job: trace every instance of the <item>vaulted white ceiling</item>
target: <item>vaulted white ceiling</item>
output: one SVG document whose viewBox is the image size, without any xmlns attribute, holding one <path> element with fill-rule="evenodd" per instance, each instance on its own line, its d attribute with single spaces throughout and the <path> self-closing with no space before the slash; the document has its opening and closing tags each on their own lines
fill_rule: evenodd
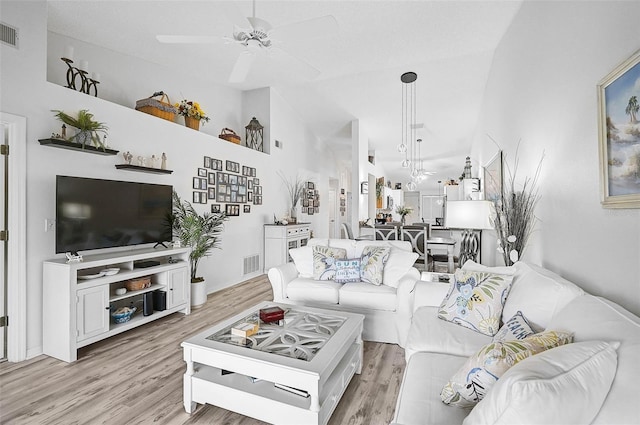
<svg viewBox="0 0 640 425">
<path fill-rule="evenodd" d="M 214 83 L 245 89 L 272 86 L 289 102 L 319 139 L 340 153 L 350 153 L 350 121 L 359 119 L 369 137 L 370 149 L 375 151 L 376 163 L 383 167 L 387 178 L 407 184 L 408 172 L 399 166 L 403 155 L 396 151 L 401 138 L 402 84 L 399 76 L 406 71 L 417 72 L 417 122 L 424 123 L 422 155 L 425 169 L 438 172 L 431 180 L 455 178 L 461 174 L 478 117 L 494 51 L 521 6 L 521 1 L 317 1 L 297 0 L 256 2 L 256 16 L 278 27 L 326 15 L 336 17 L 338 34 L 298 42 L 292 41 L 280 45 L 285 51 L 320 70 L 320 75 L 310 81 L 297 60 L 282 54 L 258 55 L 245 81 L 239 84 L 228 84 L 228 77 L 242 48 L 231 43 L 162 45 L 155 37 L 159 34 L 213 36 L 224 37 L 233 34 L 232 18 L 239 15 L 252 16 L 252 3 L 248 1 L 123 1 L 109 0 L 87 1 L 49 0 L 49 30 L 155 63 L 184 70 L 184 64 L 190 64 L 190 69 L 208 70 L 205 77 Z"/>
</svg>

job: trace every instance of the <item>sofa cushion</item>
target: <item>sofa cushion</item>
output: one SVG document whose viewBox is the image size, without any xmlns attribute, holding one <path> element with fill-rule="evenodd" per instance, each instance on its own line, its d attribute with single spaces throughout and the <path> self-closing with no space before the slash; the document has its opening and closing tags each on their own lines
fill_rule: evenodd
<svg viewBox="0 0 640 425">
<path fill-rule="evenodd" d="M 469 409 L 462 409 L 452 408 L 442 403 L 439 394 L 442 387 L 453 373 L 465 362 L 466 358 L 447 354 L 423 352 L 418 352 L 408 360 L 396 404 L 395 415 L 393 423 L 402 424 L 444 424 L 453 425 L 460 424 L 469 413 Z"/>
<path fill-rule="evenodd" d="M 448 294 L 442 302 L 437 315 L 442 319 L 490 336 L 495 335 L 499 329 L 504 302 L 512 281 L 512 276 L 483 272 L 469 271 L 460 269 L 455 272 Z"/>
<path fill-rule="evenodd" d="M 396 289 L 385 285 L 373 285 L 363 282 L 351 282 L 343 285 L 339 290 L 339 305 L 347 307 L 358 307 L 376 310 L 391 311 L 395 311 L 397 302 L 396 295 Z"/>
<path fill-rule="evenodd" d="M 446 404 L 455 405 L 461 407 L 472 407 L 485 397 L 501 376 L 511 367 L 520 361 L 543 351 L 572 342 L 572 337 L 570 333 L 558 331 L 546 331 L 542 333 L 532 335 L 522 340 L 515 341 L 493 342 L 483 347 L 475 354 L 468 358 L 464 365 L 456 372 L 443 388 L 441 394 L 442 401 Z"/>
<path fill-rule="evenodd" d="M 298 277 L 291 281 L 286 288 L 288 298 L 294 301 L 315 301 L 330 304 L 337 304 L 339 301 L 339 291 L 342 285 L 333 281 L 320 281 L 309 278 L 304 278 Z"/>
<path fill-rule="evenodd" d="M 511 290 L 505 304 L 503 313 L 506 318 L 512 317 L 517 311 L 521 311 L 535 330 L 539 331 L 546 328 L 552 316 L 563 308 L 569 301 L 578 296 L 584 294 L 583 290 L 574 284 L 550 271 L 534 265 L 518 261 L 514 266 L 516 270 Z"/>
<path fill-rule="evenodd" d="M 345 259 L 347 258 L 347 253 L 345 249 L 337 248 L 332 248 L 330 247 L 317 245 L 312 247 L 313 255 L 314 272 L 313 277 L 315 280 L 325 281 L 334 279 L 336 271 L 336 260 Z"/>
<path fill-rule="evenodd" d="M 336 261 L 336 269 L 335 282 L 340 283 L 355 282 L 359 282 L 361 279 L 361 260 L 358 258 L 355 259 L 339 260 Z"/>
<path fill-rule="evenodd" d="M 411 243 L 408 241 L 394 241 L 372 240 L 364 240 L 360 241 L 356 241 L 354 246 L 356 256 L 361 256 L 363 251 L 365 247 L 369 246 L 386 247 L 390 247 L 390 248 L 408 252 L 412 252 L 413 250 Z"/>
<path fill-rule="evenodd" d="M 571 344 L 555 348 L 523 360 L 506 372 L 487 395 L 472 411 L 464 421 L 464 425 L 483 424 L 540 424 L 547 423 L 570 424 L 587 424 L 592 422 L 606 397 L 616 372 L 617 359 L 616 348 L 619 344 L 609 344 L 598 340 Z"/>
<path fill-rule="evenodd" d="M 481 347 L 491 342 L 491 337 L 482 334 L 446 321 L 441 320 L 437 316 L 438 307 L 428 306 L 424 306 L 417 309 L 414 313 L 405 348 L 405 353 L 407 359 L 416 353 L 422 351 L 440 353 L 448 353 L 454 355 L 467 357 L 473 354 Z"/>
<path fill-rule="evenodd" d="M 295 248 L 289 249 L 289 253 L 295 265 L 300 277 L 308 278 L 312 278 L 314 270 L 312 246 L 303 246 L 305 247 Z"/>
<path fill-rule="evenodd" d="M 505 321 L 503 325 L 493 339 L 495 341 L 499 341 L 520 340 L 526 338 L 526 337 L 535 333 L 525 317 L 524 317 L 519 310 L 513 317 Z"/>
<path fill-rule="evenodd" d="M 362 255 L 360 252 L 356 252 L 356 241 L 348 239 L 329 239 L 328 246 L 334 248 L 344 249 L 348 258 L 358 258 Z"/>
<path fill-rule="evenodd" d="M 481 271 L 499 274 L 511 275 L 512 277 L 516 272 L 515 266 L 487 266 L 477 263 L 472 260 L 467 260 L 462 267 L 463 270 L 476 271 Z"/>
<path fill-rule="evenodd" d="M 408 273 L 415 263 L 418 257 L 418 253 L 404 251 L 404 250 L 392 247 L 390 251 L 389 257 L 385 265 L 383 275 L 383 283 L 394 288 L 398 287 L 400 279 Z"/>
<path fill-rule="evenodd" d="M 612 341 L 619 341 L 617 373 L 608 395 L 602 407 L 592 423 L 597 424 L 619 424 L 640 423 L 640 411 L 637 407 L 637 392 L 629 389 L 637 388 L 640 372 L 640 318 L 636 316 L 610 300 L 586 294 L 574 299 L 552 318 L 548 326 L 558 329 L 564 329 L 572 331 L 576 342 L 593 340 Z"/>
<path fill-rule="evenodd" d="M 367 246 L 362 250 L 361 260 L 361 280 L 364 282 L 376 285 L 381 285 L 383 282 L 383 275 L 384 269 L 389 257 L 391 248 L 384 246 Z"/>
</svg>

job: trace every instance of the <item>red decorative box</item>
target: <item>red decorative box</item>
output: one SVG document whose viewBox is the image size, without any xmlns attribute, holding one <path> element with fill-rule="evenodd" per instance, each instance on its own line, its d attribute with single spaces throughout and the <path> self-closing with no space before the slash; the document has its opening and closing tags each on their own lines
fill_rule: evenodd
<svg viewBox="0 0 640 425">
<path fill-rule="evenodd" d="M 270 307 L 262 309 L 261 308 L 259 312 L 260 318 L 263 322 L 268 323 L 278 321 L 284 319 L 284 310 L 278 307 L 274 307 Z"/>
</svg>

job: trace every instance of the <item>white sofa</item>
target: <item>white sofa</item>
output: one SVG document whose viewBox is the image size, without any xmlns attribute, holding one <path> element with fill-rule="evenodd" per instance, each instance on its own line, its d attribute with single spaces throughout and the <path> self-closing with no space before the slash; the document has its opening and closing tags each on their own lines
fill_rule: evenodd
<svg viewBox="0 0 640 425">
<path fill-rule="evenodd" d="M 471 262 L 464 265 L 464 269 L 482 269 L 513 273 L 513 282 L 503 310 L 503 320 L 520 311 L 528 318 L 534 331 L 553 330 L 573 332 L 573 343 L 540 353 L 516 363 L 502 376 L 472 410 L 443 404 L 440 397 L 440 391 L 467 359 L 493 338 L 438 318 L 438 309 L 450 285 L 421 281 L 416 284 L 413 318 L 405 348 L 407 363 L 397 402 L 393 424 L 492 424 L 547 423 L 640 424 L 637 385 L 640 380 L 640 318 L 607 299 L 590 295 L 574 284 L 545 269 L 524 263 L 518 263 L 510 268 L 487 268 Z M 572 355 L 579 349 L 596 346 L 604 348 L 596 354 Z M 597 377 L 600 372 L 610 375 L 610 381 Z M 603 341 L 609 344 L 586 341 Z"/>
<path fill-rule="evenodd" d="M 418 254 L 413 253 L 410 242 L 402 241 L 358 241 L 346 239 L 324 239 L 312 238 L 305 247 L 289 250 L 294 262 L 271 268 L 267 273 L 273 289 L 274 301 L 295 304 L 315 306 L 330 309 L 359 313 L 365 315 L 363 340 L 398 344 L 403 346 L 410 325 L 413 308 L 413 292 L 416 281 L 420 279 L 420 273 L 413 266 Z M 384 279 L 381 286 L 362 282 L 337 283 L 333 281 L 319 281 L 313 279 L 313 255 L 312 250 L 315 245 L 343 248 L 347 251 L 347 258 L 359 258 L 365 246 L 391 246 L 389 258 L 384 268 Z"/>
</svg>

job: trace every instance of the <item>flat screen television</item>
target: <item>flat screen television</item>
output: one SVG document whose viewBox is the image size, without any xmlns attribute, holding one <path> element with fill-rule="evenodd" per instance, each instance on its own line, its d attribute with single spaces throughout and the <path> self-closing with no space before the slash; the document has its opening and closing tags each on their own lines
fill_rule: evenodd
<svg viewBox="0 0 640 425">
<path fill-rule="evenodd" d="M 56 253 L 76 252 L 90 250 L 171 241 L 172 233 L 168 223 L 168 218 L 172 208 L 172 186 L 164 185 L 63 176 L 57 175 L 56 180 Z"/>
</svg>

